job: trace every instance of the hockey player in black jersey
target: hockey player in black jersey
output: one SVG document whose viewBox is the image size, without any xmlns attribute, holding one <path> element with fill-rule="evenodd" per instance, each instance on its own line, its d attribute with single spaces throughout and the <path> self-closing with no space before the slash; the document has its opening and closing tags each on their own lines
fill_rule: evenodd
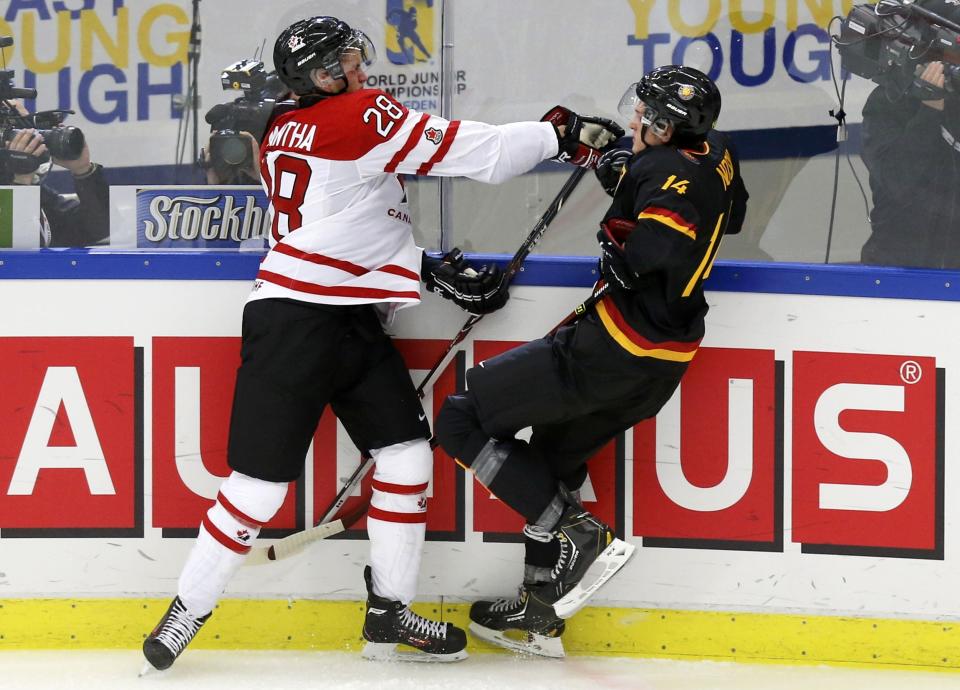
<svg viewBox="0 0 960 690">
<path fill-rule="evenodd" d="M 599 225 L 601 283 L 610 284 L 606 295 L 576 323 L 487 361 L 467 372 L 467 392 L 446 399 L 435 425 L 440 445 L 494 494 L 527 519 L 525 579 L 518 598 L 476 602 L 470 612 L 472 632 L 503 646 L 546 656 L 562 656 L 563 622 L 628 561 L 634 547 L 616 538 L 612 530 L 584 509 L 573 494 L 586 479 L 586 460 L 618 434 L 658 412 L 674 393 L 704 334 L 704 317 L 708 308 L 702 289 L 725 234 L 740 231 L 748 196 L 739 173 L 739 162 L 727 136 L 713 128 L 722 104 L 718 88 L 705 74 L 688 67 L 672 65 L 654 69 L 629 88 L 620 105 L 633 130 L 632 149 L 609 151 L 600 160 L 595 172 L 613 201 Z M 532 426 L 530 442 L 515 438 L 517 431 Z M 520 637 L 505 634 L 509 629 L 527 633 Z"/>
</svg>

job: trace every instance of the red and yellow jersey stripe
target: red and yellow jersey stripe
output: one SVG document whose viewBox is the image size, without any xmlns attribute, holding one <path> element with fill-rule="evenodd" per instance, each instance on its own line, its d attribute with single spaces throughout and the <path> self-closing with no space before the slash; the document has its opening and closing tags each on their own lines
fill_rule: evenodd
<svg viewBox="0 0 960 690">
<path fill-rule="evenodd" d="M 700 340 L 692 342 L 671 341 L 653 342 L 647 339 L 635 330 L 627 323 L 611 298 L 609 296 L 602 299 L 597 305 L 597 313 L 606 330 L 620 346 L 632 354 L 639 357 L 646 357 L 677 362 L 688 362 L 692 360 L 699 346 Z"/>
<path fill-rule="evenodd" d="M 638 220 L 654 220 L 693 239 L 696 239 L 697 227 L 693 224 L 688 222 L 681 216 L 675 212 L 668 209 L 651 206 L 647 206 L 638 216 Z"/>
</svg>

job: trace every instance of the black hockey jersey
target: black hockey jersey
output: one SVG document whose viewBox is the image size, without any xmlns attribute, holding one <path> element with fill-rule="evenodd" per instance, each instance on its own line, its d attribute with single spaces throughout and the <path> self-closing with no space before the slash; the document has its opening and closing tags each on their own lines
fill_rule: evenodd
<svg viewBox="0 0 960 690">
<path fill-rule="evenodd" d="M 637 290 L 627 290 L 613 283 L 607 296 L 597 305 L 597 313 L 609 335 L 626 350 L 637 356 L 682 363 L 691 361 L 704 334 L 704 319 L 708 307 L 702 290 L 725 233 L 739 233 L 744 218 L 748 196 L 739 172 L 739 161 L 726 135 L 713 129 L 700 147 L 690 150 L 667 146 L 650 147 L 629 159 L 603 222 L 608 230 L 623 245 L 626 261 L 636 280 Z"/>
</svg>

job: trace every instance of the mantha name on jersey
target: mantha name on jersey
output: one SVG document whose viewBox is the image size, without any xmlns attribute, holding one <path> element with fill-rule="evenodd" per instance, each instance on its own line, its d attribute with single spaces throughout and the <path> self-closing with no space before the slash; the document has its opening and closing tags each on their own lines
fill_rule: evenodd
<svg viewBox="0 0 960 690">
<path fill-rule="evenodd" d="M 552 125 L 541 122 L 523 122 L 496 126 L 472 121 L 449 120 L 408 109 L 381 90 L 366 89 L 338 95 L 279 116 L 265 136 L 261 150 L 261 173 L 272 216 L 270 249 L 261 266 L 250 299 L 281 297 L 320 303 L 349 305 L 377 302 L 395 302 L 402 306 L 420 301 L 420 251 L 413 241 L 409 208 L 401 174 L 465 177 L 494 184 L 529 170 L 542 160 L 557 155 L 557 141 Z"/>
</svg>

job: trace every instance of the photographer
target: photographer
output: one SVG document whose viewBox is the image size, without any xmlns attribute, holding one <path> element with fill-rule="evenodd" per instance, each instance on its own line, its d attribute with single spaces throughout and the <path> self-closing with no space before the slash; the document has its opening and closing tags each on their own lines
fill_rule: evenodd
<svg viewBox="0 0 960 690">
<path fill-rule="evenodd" d="M 259 154 L 259 145 L 257 140 L 249 131 L 239 131 L 236 136 L 240 137 L 247 142 L 249 151 L 240 166 L 231 165 L 218 158 L 214 159 L 211 154 L 214 147 L 214 134 L 210 139 L 207 146 L 201 151 L 202 159 L 201 166 L 205 169 L 207 183 L 211 185 L 261 185 L 260 172 L 258 168 Z"/>
<path fill-rule="evenodd" d="M 878 86 L 869 96 L 863 109 L 863 160 L 869 171 L 874 208 L 871 214 L 871 236 L 861 250 L 861 262 L 867 264 L 941 268 L 960 268 L 960 177 L 960 155 L 947 138 L 957 131 L 957 103 L 946 104 L 947 98 L 921 100 L 889 86 Z M 918 79 L 939 89 L 944 87 L 944 72 L 942 62 L 931 62 L 923 70 Z M 948 94 L 951 101 L 957 101 L 957 94 Z"/>
<path fill-rule="evenodd" d="M 868 170 L 873 203 L 870 219 L 872 234 L 861 250 L 861 262 L 865 264 L 933 268 L 960 268 L 960 150 L 956 144 L 960 130 L 960 80 L 940 59 L 911 61 L 872 78 L 879 84 L 868 97 L 863 109 L 862 158 Z M 960 22 L 960 7 L 944 0 L 929 0 L 919 6 L 950 22 Z M 925 33 L 939 26 L 928 16 L 900 14 L 897 21 L 904 21 L 905 36 L 912 26 Z M 915 47 L 905 54 L 923 56 L 924 51 Z M 880 12 L 897 4 L 887 4 Z"/>
<path fill-rule="evenodd" d="M 109 239 L 109 188 L 100 165 L 91 162 L 89 149 L 85 142 L 77 158 L 51 157 L 43 137 L 33 128 L 21 127 L 3 147 L 12 154 L 26 154 L 26 158 L 20 155 L 16 169 L 9 163 L 0 167 L 0 184 L 29 185 L 40 185 L 42 223 L 40 244 L 44 247 L 79 247 L 107 243 Z M 60 194 L 42 180 L 51 166 L 47 160 L 72 172 L 77 197 Z M 19 100 L 0 101 L 0 109 L 9 118 L 22 118 L 21 124 L 29 124 L 29 114 Z M 32 172 L 24 170 L 32 166 Z"/>
</svg>

